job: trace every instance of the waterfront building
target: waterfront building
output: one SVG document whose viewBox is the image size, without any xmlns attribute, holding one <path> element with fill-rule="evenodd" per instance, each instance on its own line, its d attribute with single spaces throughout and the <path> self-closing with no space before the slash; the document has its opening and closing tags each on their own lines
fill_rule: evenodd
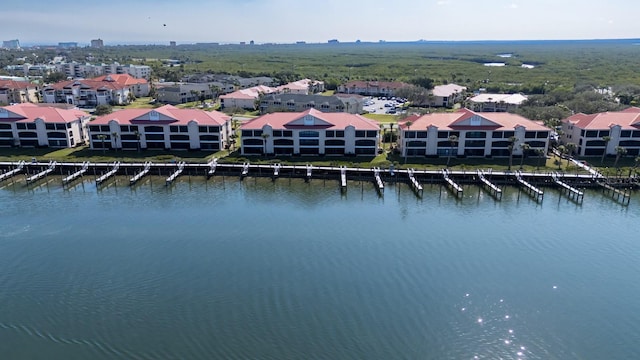
<svg viewBox="0 0 640 360">
<path fill-rule="evenodd" d="M 73 147 L 85 143 L 88 139 L 86 126 L 90 119 L 90 114 L 76 109 L 66 109 L 50 106 L 40 106 L 35 104 L 25 103 L 10 106 L 0 107 L 0 146 L 33 147 L 47 147 L 62 148 Z"/>
<path fill-rule="evenodd" d="M 399 144 L 403 156 L 450 156 L 491 157 L 508 157 L 510 153 L 509 149 L 513 139 L 513 154 L 517 156 L 524 155 L 521 145 L 525 143 L 529 145 L 528 154 L 535 154 L 538 149 L 546 154 L 549 142 L 550 129 L 538 123 L 515 114 L 495 112 L 484 113 L 463 109 L 452 113 L 435 113 L 419 116 L 418 115 L 409 117 L 399 124 L 400 129 Z M 449 141 L 453 135 L 457 141 Z"/>
<path fill-rule="evenodd" d="M 470 98 L 468 101 L 467 107 L 473 111 L 484 112 L 506 112 L 513 111 L 525 102 L 528 98 L 527 96 L 519 93 L 513 94 L 496 94 L 482 93 Z"/>
<path fill-rule="evenodd" d="M 113 104 L 120 105 L 127 104 L 131 100 L 132 96 L 148 96 L 150 88 L 148 82 L 144 79 L 138 79 L 126 74 L 119 74 L 115 75 L 104 75 L 96 78 L 83 80 L 69 80 L 60 82 L 47 86 L 43 90 L 43 102 L 48 103 L 63 103 L 88 107 L 106 104 Z"/>
<path fill-rule="evenodd" d="M 632 107 L 622 111 L 587 114 L 579 113 L 562 120 L 562 131 L 561 142 L 565 144 L 570 143 L 576 144 L 576 155 L 581 156 L 617 155 L 616 147 L 624 147 L 628 156 L 640 156 L 640 108 Z"/>
<path fill-rule="evenodd" d="M 315 109 L 309 109 L 303 112 L 282 112 L 267 114 L 249 121 L 241 126 L 242 139 L 241 150 L 242 155 L 257 154 L 298 155 L 375 155 L 378 148 L 380 129 L 378 123 L 356 114 L 338 113 L 324 113 Z"/>
<path fill-rule="evenodd" d="M 17 103 L 38 102 L 38 86 L 26 81 L 4 80 L 0 79 L 0 104 L 7 105 Z"/>
<path fill-rule="evenodd" d="M 97 118 L 89 124 L 90 145 L 91 149 L 126 149 L 130 150 L 143 149 L 192 150 L 210 150 L 217 151 L 223 149 L 227 143 L 231 130 L 231 118 L 223 113 L 215 111 L 206 111 L 195 109 L 179 109 L 169 104 L 155 109 L 127 109 L 111 113 Z"/>
</svg>

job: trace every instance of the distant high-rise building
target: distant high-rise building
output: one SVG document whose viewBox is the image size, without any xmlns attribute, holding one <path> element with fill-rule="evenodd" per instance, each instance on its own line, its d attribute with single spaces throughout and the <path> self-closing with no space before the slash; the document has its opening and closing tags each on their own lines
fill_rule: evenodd
<svg viewBox="0 0 640 360">
<path fill-rule="evenodd" d="M 170 41 L 170 44 L 169 45 L 173 47 L 177 46 L 176 45 L 176 41 Z"/>
<path fill-rule="evenodd" d="M 3 41 L 3 45 L 2 46 L 3 48 L 12 49 L 20 49 L 19 39 L 15 39 L 13 40 Z"/>
<path fill-rule="evenodd" d="M 59 42 L 58 45 L 59 48 L 74 48 L 78 47 L 78 43 L 76 42 Z"/>
<path fill-rule="evenodd" d="M 102 39 L 95 39 L 91 40 L 91 47 L 94 48 L 100 48 L 104 47 L 104 44 Z"/>
</svg>

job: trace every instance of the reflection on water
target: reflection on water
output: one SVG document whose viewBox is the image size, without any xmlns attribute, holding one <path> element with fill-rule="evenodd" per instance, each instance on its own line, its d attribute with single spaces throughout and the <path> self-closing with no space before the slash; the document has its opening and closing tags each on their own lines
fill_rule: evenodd
<svg viewBox="0 0 640 360">
<path fill-rule="evenodd" d="M 0 184 L 0 325 L 0 351 L 6 359 L 50 358 L 145 359 L 182 358 L 245 358 L 488 359 L 561 359 L 640 358 L 640 321 L 639 249 L 635 226 L 639 216 L 637 194 L 627 208 L 595 191 L 587 191 L 583 204 L 577 204 L 555 190 L 547 188 L 544 201 L 538 202 L 514 188 L 506 188 L 501 202 L 476 186 L 465 186 L 464 196 L 459 199 L 439 185 L 425 185 L 424 197 L 418 198 L 406 184 L 387 184 L 383 195 L 378 194 L 371 182 L 350 181 L 344 193 L 336 181 L 262 178 L 181 177 L 177 183 L 165 187 L 164 178 L 153 176 L 130 188 L 126 177 L 119 177 L 97 188 L 90 177 L 64 188 L 56 176 L 29 186 L 5 181 Z"/>
</svg>

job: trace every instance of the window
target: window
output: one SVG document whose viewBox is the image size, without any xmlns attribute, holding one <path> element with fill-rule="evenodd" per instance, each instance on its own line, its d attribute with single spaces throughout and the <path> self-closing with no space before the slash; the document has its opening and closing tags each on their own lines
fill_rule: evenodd
<svg viewBox="0 0 640 360">
<path fill-rule="evenodd" d="M 34 123 L 27 123 L 26 125 L 27 129 L 34 130 L 36 130 L 36 124 Z"/>
<path fill-rule="evenodd" d="M 251 130 L 242 130 L 242 134 L 240 134 L 244 137 L 249 137 L 253 136 L 253 131 Z"/>
<path fill-rule="evenodd" d="M 514 136 L 515 134 L 515 132 L 513 131 L 505 131 L 503 134 L 503 138 L 509 138 Z"/>
<path fill-rule="evenodd" d="M 110 129 L 108 125 L 103 125 L 101 126 L 100 127 L 100 131 L 105 132 L 110 132 Z"/>
<path fill-rule="evenodd" d="M 337 139 L 332 139 L 330 140 L 326 140 L 325 142 L 325 146 L 344 146 L 346 141 Z"/>
<path fill-rule="evenodd" d="M 485 145 L 485 141 L 483 140 L 466 140 L 465 143 L 465 147 L 484 147 Z"/>
<path fill-rule="evenodd" d="M 628 130 L 624 130 L 622 131 L 621 132 L 621 137 L 627 138 L 632 136 L 631 135 L 632 131 Z"/>
<path fill-rule="evenodd" d="M 471 132 L 467 132 L 465 136 L 467 138 L 486 138 L 486 132 L 480 131 L 473 131 Z"/>
<path fill-rule="evenodd" d="M 300 139 L 299 144 L 300 142 L 300 146 L 315 146 L 319 145 L 319 140 L 315 139 Z"/>
<path fill-rule="evenodd" d="M 325 132 L 325 137 L 330 138 L 336 137 L 335 136 L 335 131 L 331 130 Z"/>
<path fill-rule="evenodd" d="M 597 137 L 598 131 L 592 130 L 588 130 L 590 131 L 586 131 L 586 137 L 595 137 L 593 138 Z"/>
<path fill-rule="evenodd" d="M 47 123 L 45 126 L 46 130 L 55 130 L 55 124 Z"/>
<path fill-rule="evenodd" d="M 292 137 L 293 135 L 292 136 L 292 131 L 290 130 L 283 130 L 283 135 L 281 136 L 286 137 Z"/>
<path fill-rule="evenodd" d="M 492 138 L 496 139 L 497 138 L 502 138 L 503 134 L 504 133 L 500 132 L 494 131 L 492 134 Z"/>
<path fill-rule="evenodd" d="M 355 132 L 355 136 L 358 137 L 365 137 L 366 133 L 365 131 L 359 130 Z"/>
<path fill-rule="evenodd" d="M 547 138 L 549 137 L 549 133 L 546 131 L 539 131 L 541 132 L 537 132 L 536 138 L 540 139 L 543 138 Z"/>
<path fill-rule="evenodd" d="M 319 137 L 319 132 L 317 131 L 300 131 L 299 133 L 299 137 Z"/>
<path fill-rule="evenodd" d="M 414 131 L 409 131 L 405 132 L 405 138 L 416 138 L 416 132 Z"/>
<path fill-rule="evenodd" d="M 282 137 L 282 130 L 273 130 L 273 136 L 276 137 Z"/>
<path fill-rule="evenodd" d="M 373 140 L 356 140 L 355 142 L 355 146 L 362 146 L 371 147 L 375 146 L 375 141 Z"/>
<path fill-rule="evenodd" d="M 145 132 L 149 133 L 150 132 L 154 132 L 163 133 L 163 128 L 160 126 L 145 126 Z"/>
<path fill-rule="evenodd" d="M 91 125 L 93 126 L 89 126 L 89 130 L 92 132 L 99 132 L 100 130 L 100 126 L 95 126 Z"/>
<path fill-rule="evenodd" d="M 417 134 L 417 138 L 427 138 L 427 132 L 425 131 L 420 131 L 416 132 Z"/>
<path fill-rule="evenodd" d="M 525 138 L 535 138 L 536 136 L 536 132 L 531 131 L 527 131 L 526 133 L 525 131 Z"/>
<path fill-rule="evenodd" d="M 599 135 L 597 136 L 601 137 L 608 136 L 610 135 L 610 131 L 608 130 L 601 130 L 603 131 L 599 131 Z"/>
<path fill-rule="evenodd" d="M 24 123 L 17 123 L 16 125 L 17 129 L 22 130 L 26 129 L 26 124 Z"/>
<path fill-rule="evenodd" d="M 342 130 L 336 130 L 335 135 L 336 133 L 336 137 L 338 137 L 343 138 L 344 136 L 344 131 Z"/>
<path fill-rule="evenodd" d="M 377 137 L 377 131 L 367 131 L 366 133 L 366 137 L 370 138 L 374 138 Z"/>
</svg>

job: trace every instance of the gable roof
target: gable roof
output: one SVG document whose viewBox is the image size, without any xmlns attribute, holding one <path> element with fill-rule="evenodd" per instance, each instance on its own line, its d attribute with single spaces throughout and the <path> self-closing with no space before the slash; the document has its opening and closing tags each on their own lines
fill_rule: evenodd
<svg viewBox="0 0 640 360">
<path fill-rule="evenodd" d="M 7 113 L 6 117 L 3 117 L 0 113 L 0 122 L 32 122 L 39 118 L 48 123 L 67 123 L 76 121 L 80 118 L 88 117 L 90 114 L 77 109 L 62 109 L 57 107 L 47 106 L 40 106 L 29 103 L 23 103 L 14 105 L 2 107 Z"/>
<path fill-rule="evenodd" d="M 37 87 L 33 84 L 29 82 L 24 81 L 8 80 L 4 80 L 0 79 L 0 89 L 12 89 L 10 90 L 19 89 L 32 89 Z"/>
<path fill-rule="evenodd" d="M 268 87 L 269 86 L 259 85 L 254 87 L 238 90 L 234 92 L 220 96 L 221 99 L 248 99 L 246 100 L 254 99 L 254 100 L 259 98 L 260 94 L 267 94 L 272 93 L 278 91 L 274 88 Z"/>
<path fill-rule="evenodd" d="M 587 114 L 579 113 L 569 117 L 564 120 L 570 122 L 579 128 L 584 129 L 609 129 L 613 126 L 619 126 L 623 129 L 634 130 L 640 129 L 640 108 L 636 107 L 631 107 L 624 110 L 616 112 L 607 112 L 592 114 Z"/>
<path fill-rule="evenodd" d="M 223 113 L 216 111 L 205 111 L 197 109 L 180 109 L 170 105 L 166 105 L 155 109 L 127 109 L 113 112 L 113 113 L 101 116 L 92 121 L 90 124 L 95 125 L 106 125 L 112 120 L 122 125 L 133 124 L 142 124 L 151 125 L 156 124 L 187 125 L 190 121 L 194 121 L 200 125 L 216 125 L 221 126 L 230 120 L 230 117 Z M 153 116 L 157 113 L 157 117 Z"/>
<path fill-rule="evenodd" d="M 84 89 L 101 90 L 120 90 L 139 84 L 145 84 L 148 82 L 144 79 L 135 78 L 127 74 L 113 74 L 111 75 L 104 75 L 96 78 L 61 81 L 50 85 L 44 88 L 44 90 L 48 90 L 52 89 L 57 90 L 69 89 L 78 86 Z"/>
<path fill-rule="evenodd" d="M 268 124 L 274 129 L 327 129 L 344 130 L 346 127 L 351 126 L 358 130 L 380 130 L 378 123 L 356 114 L 341 113 L 324 113 L 315 109 L 310 109 L 303 112 L 279 112 L 264 115 L 249 121 L 241 126 L 242 129 L 261 129 Z M 305 123 L 305 118 L 313 121 L 313 125 L 309 122 Z"/>
<path fill-rule="evenodd" d="M 519 126 L 524 126 L 527 130 L 534 131 L 540 131 L 549 130 L 548 128 L 538 123 L 518 115 L 504 112 L 475 112 L 468 109 L 462 109 L 451 113 L 433 113 L 420 116 L 407 117 L 399 126 L 402 129 L 407 129 L 406 123 L 411 120 L 410 130 L 424 130 L 431 126 L 435 126 L 440 130 L 500 130 L 498 129 L 512 130 Z"/>
</svg>

